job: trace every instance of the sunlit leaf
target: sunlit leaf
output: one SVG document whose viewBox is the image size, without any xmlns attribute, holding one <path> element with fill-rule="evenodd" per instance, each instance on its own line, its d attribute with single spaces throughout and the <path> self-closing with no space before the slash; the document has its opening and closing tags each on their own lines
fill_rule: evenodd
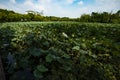
<svg viewBox="0 0 120 80">
<path fill-rule="evenodd" d="M 71 49 L 75 50 L 79 50 L 81 48 L 79 46 L 75 46 Z"/>
<path fill-rule="evenodd" d="M 48 71 L 48 67 L 47 69 L 44 65 L 38 65 L 37 68 L 40 72 L 44 72 Z"/>
</svg>

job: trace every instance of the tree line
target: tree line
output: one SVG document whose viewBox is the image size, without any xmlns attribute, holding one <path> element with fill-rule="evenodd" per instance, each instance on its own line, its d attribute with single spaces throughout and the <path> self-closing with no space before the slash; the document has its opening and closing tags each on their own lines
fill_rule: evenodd
<svg viewBox="0 0 120 80">
<path fill-rule="evenodd" d="M 39 12 L 28 10 L 30 11 L 26 11 L 27 13 L 28 14 L 23 14 L 17 13 L 13 11 L 5 9 L 0 9 L 0 22 L 11 22 L 22 21 L 20 22 L 25 21 L 23 22 L 28 21 L 71 21 L 86 22 L 93 22 L 108 23 L 120 23 L 120 10 L 119 10 L 115 13 L 109 12 L 111 13 L 107 12 L 103 12 L 101 13 L 97 12 L 93 12 L 90 14 L 84 14 L 82 15 L 78 18 L 61 17 L 51 16 L 43 16 L 43 11 Z"/>
</svg>

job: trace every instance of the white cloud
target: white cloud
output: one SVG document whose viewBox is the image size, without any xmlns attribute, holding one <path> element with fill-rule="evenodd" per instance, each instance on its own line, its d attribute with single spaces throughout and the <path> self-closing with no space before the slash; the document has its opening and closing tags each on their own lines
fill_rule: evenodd
<svg viewBox="0 0 120 80">
<path fill-rule="evenodd" d="M 120 1 L 120 0 L 95 0 L 95 4 L 91 5 L 87 5 L 86 7 L 86 2 L 85 4 L 84 0 L 39 0 L 36 2 L 33 1 L 35 0 L 25 0 L 22 4 L 18 4 L 17 1 L 13 0 L 8 0 L 11 2 L 7 2 L 3 4 L 1 2 L 0 4 L 0 8 L 4 8 L 16 11 L 16 12 L 25 13 L 25 11 L 30 10 L 39 11 L 39 12 L 43 10 L 44 11 L 44 15 L 47 16 L 57 16 L 64 17 L 62 16 L 71 17 L 78 17 L 82 14 L 86 13 L 97 12 L 108 11 L 110 12 L 111 10 L 116 11 L 120 9 L 119 5 Z M 83 6 L 78 6 L 81 5 Z"/>
<path fill-rule="evenodd" d="M 44 10 L 44 7 L 42 5 L 36 4 L 33 3 L 32 0 L 26 0 L 21 6 L 22 8 L 27 11 L 27 10 L 31 10 L 40 11 Z M 23 8 L 23 7 L 24 7 L 25 8 Z"/>
<path fill-rule="evenodd" d="M 72 4 L 74 1 L 75 0 L 67 0 L 67 3 Z"/>
<path fill-rule="evenodd" d="M 15 4 L 16 2 L 16 0 L 10 0 L 11 3 Z"/>
<path fill-rule="evenodd" d="M 83 5 L 83 1 L 79 1 L 78 3 L 79 5 Z"/>
<path fill-rule="evenodd" d="M 0 3 L 0 8 L 5 9 L 6 9 L 8 8 L 4 5 Z"/>
<path fill-rule="evenodd" d="M 120 0 L 95 0 L 96 2 L 95 9 L 99 8 L 101 11 L 107 11 L 116 10 L 120 9 L 120 5 L 119 7 L 120 3 Z"/>
<path fill-rule="evenodd" d="M 95 0 L 96 4 L 101 5 L 105 5 L 109 6 L 116 5 L 116 6 L 120 5 L 120 0 Z"/>
</svg>

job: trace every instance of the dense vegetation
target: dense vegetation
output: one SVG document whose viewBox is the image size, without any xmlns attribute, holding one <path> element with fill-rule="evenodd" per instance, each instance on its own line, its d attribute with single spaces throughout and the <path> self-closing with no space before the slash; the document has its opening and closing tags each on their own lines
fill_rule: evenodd
<svg viewBox="0 0 120 80">
<path fill-rule="evenodd" d="M 33 22 L 29 23 L 25 22 L 17 22 L 13 23 L 1 23 L 0 26 L 0 54 L 2 57 L 3 63 L 5 70 L 7 80 L 120 80 L 120 24 L 100 24 L 92 23 L 86 24 L 88 23 L 66 22 L 56 22 L 52 23 L 52 22 L 43 23 Z"/>
<path fill-rule="evenodd" d="M 82 17 L 76 18 L 61 17 L 49 16 L 43 16 L 43 12 L 29 11 L 27 11 L 27 14 L 24 14 L 16 13 L 13 11 L 6 10 L 4 9 L 0 9 L 0 22 L 9 22 L 24 21 L 71 21 L 86 22 L 93 22 L 108 23 L 120 23 L 120 10 L 115 13 L 110 12 L 112 13 L 104 12 L 100 13 L 96 12 L 92 12 L 91 14 L 84 14 L 80 16 Z"/>
</svg>

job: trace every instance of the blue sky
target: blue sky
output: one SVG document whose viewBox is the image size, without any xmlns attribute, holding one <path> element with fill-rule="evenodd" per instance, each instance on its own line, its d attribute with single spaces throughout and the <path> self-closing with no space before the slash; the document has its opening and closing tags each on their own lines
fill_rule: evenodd
<svg viewBox="0 0 120 80">
<path fill-rule="evenodd" d="M 39 11 L 37 12 L 43 11 L 44 15 L 47 16 L 52 16 L 65 17 L 69 17 L 73 18 L 78 17 L 82 14 L 90 14 L 92 12 L 101 12 L 105 11 L 109 12 L 113 11 L 111 12 L 117 12 L 115 11 L 120 10 L 120 0 L 0 0 L 0 8 L 5 9 L 14 10 L 15 12 L 22 13 L 26 13 L 24 12 L 28 10 Z"/>
</svg>

